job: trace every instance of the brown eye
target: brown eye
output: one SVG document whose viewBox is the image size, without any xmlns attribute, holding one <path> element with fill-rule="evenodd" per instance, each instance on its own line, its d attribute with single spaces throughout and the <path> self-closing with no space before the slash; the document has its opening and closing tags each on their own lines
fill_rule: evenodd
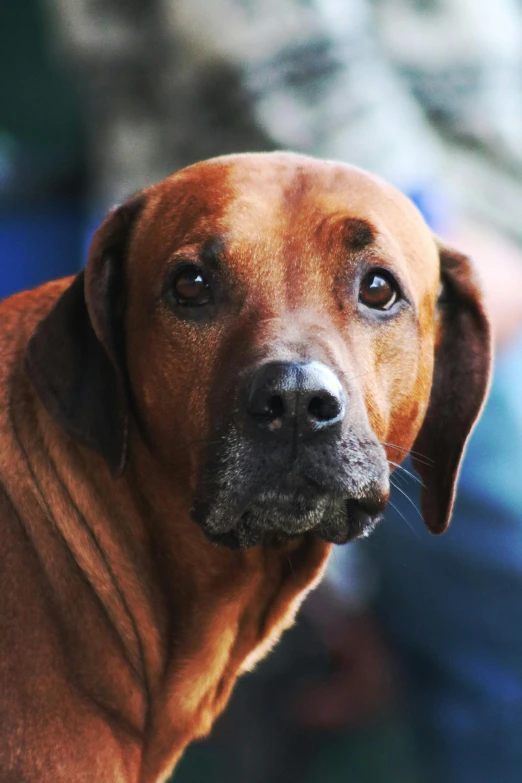
<svg viewBox="0 0 522 783">
<path fill-rule="evenodd" d="M 173 281 L 173 292 L 178 304 L 189 306 L 202 306 L 210 303 L 212 300 L 211 292 L 209 284 L 202 272 L 195 266 L 186 266 L 178 272 Z"/>
<path fill-rule="evenodd" d="M 398 290 L 396 285 L 392 278 L 382 270 L 369 272 L 361 281 L 359 292 L 359 301 L 367 307 L 374 309 L 387 311 L 394 305 L 398 298 Z"/>
</svg>

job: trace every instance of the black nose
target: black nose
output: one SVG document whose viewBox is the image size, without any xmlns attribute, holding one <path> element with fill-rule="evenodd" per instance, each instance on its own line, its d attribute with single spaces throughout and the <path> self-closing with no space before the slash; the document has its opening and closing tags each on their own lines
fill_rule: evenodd
<svg viewBox="0 0 522 783">
<path fill-rule="evenodd" d="M 332 427 L 343 420 L 345 412 L 345 395 L 339 379 L 327 366 L 319 362 L 276 362 L 265 364 L 255 374 L 251 382 L 247 403 L 247 412 L 259 427 L 275 434 L 293 431 L 300 437 L 307 437 Z"/>
</svg>

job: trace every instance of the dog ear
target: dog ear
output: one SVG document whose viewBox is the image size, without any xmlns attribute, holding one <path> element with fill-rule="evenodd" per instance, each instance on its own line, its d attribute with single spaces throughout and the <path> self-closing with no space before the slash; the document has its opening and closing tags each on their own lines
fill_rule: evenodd
<svg viewBox="0 0 522 783">
<path fill-rule="evenodd" d="M 467 440 L 480 413 L 488 391 L 491 361 L 491 337 L 489 321 L 485 312 L 483 296 L 471 263 L 468 257 L 439 244 L 441 271 L 441 291 L 438 304 L 438 328 L 433 383 L 426 417 L 412 449 L 412 461 L 424 484 L 421 494 L 421 509 L 426 526 L 435 534 L 443 533 L 449 524 L 460 466 Z"/>
<path fill-rule="evenodd" d="M 133 226 L 143 204 L 144 198 L 139 194 L 124 204 L 111 210 L 94 235 L 90 245 L 86 270 L 78 275 L 38 326 L 28 345 L 26 356 L 26 367 L 33 384 L 47 410 L 71 437 L 99 452 L 105 458 L 115 478 L 123 474 L 127 453 L 128 414 L 123 353 L 123 318 L 125 305 L 124 274 L 125 259 Z"/>
</svg>

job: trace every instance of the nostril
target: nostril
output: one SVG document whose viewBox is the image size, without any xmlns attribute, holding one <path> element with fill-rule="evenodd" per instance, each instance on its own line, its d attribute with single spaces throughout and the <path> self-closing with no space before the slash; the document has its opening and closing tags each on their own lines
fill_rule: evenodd
<svg viewBox="0 0 522 783">
<path fill-rule="evenodd" d="M 285 409 L 284 401 L 282 397 L 278 395 L 272 395 L 267 401 L 266 406 L 266 410 L 265 415 L 272 420 L 280 418 L 284 415 Z"/>
<path fill-rule="evenodd" d="M 270 422 L 283 417 L 285 410 L 285 406 L 283 398 L 281 395 L 268 392 L 264 390 L 251 396 L 249 404 L 249 412 L 257 418 Z"/>
<path fill-rule="evenodd" d="M 330 421 L 337 418 L 342 413 L 342 405 L 340 400 L 332 395 L 326 394 L 321 396 L 317 395 L 312 398 L 309 403 L 307 409 L 309 416 L 316 421 L 321 422 Z"/>
</svg>

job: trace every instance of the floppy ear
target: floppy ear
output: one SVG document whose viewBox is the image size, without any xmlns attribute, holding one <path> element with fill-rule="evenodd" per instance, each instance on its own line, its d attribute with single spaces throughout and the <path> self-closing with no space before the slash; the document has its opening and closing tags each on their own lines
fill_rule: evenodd
<svg viewBox="0 0 522 783">
<path fill-rule="evenodd" d="M 133 225 L 143 204 L 143 197 L 139 194 L 121 206 L 112 209 L 94 235 L 89 250 L 86 270 L 78 275 L 38 326 L 28 345 L 26 356 L 26 366 L 33 384 L 47 410 L 71 437 L 99 452 L 106 460 L 114 476 L 119 477 L 125 468 L 127 448 L 128 414 L 126 395 L 122 324 L 125 304 L 124 275 L 125 259 Z"/>
<path fill-rule="evenodd" d="M 449 524 L 459 470 L 466 443 L 476 420 L 480 413 L 488 391 L 491 361 L 491 338 L 489 322 L 484 309 L 483 297 L 470 260 L 466 256 L 439 244 L 441 271 L 441 293 L 438 304 L 439 313 L 438 342 L 436 349 L 433 383 L 426 417 L 413 447 L 412 461 L 424 484 L 421 494 L 421 507 L 425 523 L 432 533 L 438 534 L 444 532 Z"/>
</svg>

